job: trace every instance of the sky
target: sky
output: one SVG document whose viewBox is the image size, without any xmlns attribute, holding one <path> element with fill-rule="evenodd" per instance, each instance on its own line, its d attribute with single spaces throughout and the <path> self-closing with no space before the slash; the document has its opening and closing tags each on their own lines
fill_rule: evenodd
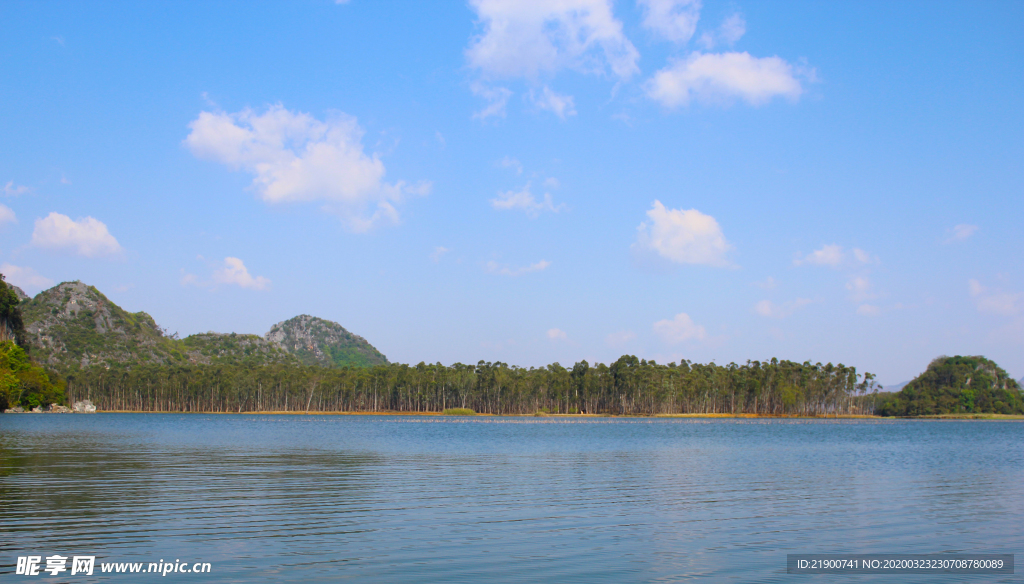
<svg viewBox="0 0 1024 584">
<path fill-rule="evenodd" d="M 63 281 L 86 281 L 128 311 L 146 311 L 169 333 L 230 332 L 263 334 L 274 324 L 303 313 L 333 320 L 368 340 L 395 363 L 500 361 L 522 367 L 612 361 L 626 353 L 653 360 L 727 363 L 771 359 L 841 363 L 874 373 L 884 385 L 910 380 L 938 355 L 985 354 L 1018 378 L 1024 370 L 1024 2 L 786 2 L 643 0 L 330 1 L 85 3 L 7 0 L 0 7 L 0 270 L 31 295 Z"/>
</svg>

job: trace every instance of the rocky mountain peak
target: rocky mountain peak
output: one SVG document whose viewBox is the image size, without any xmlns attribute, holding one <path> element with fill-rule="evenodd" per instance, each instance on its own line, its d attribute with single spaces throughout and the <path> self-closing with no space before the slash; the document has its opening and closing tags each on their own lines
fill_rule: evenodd
<svg viewBox="0 0 1024 584">
<path fill-rule="evenodd" d="M 307 365 L 336 366 L 352 365 L 357 366 L 369 366 L 387 363 L 387 358 L 363 338 L 350 332 L 338 323 L 307 315 L 300 315 L 288 320 L 275 324 L 265 336 L 267 340 L 279 345 L 286 351 L 294 355 Z"/>
</svg>

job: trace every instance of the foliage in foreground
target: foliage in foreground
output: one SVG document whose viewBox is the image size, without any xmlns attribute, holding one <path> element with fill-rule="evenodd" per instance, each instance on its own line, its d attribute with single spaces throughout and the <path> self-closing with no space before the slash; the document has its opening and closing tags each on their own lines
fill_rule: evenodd
<svg viewBox="0 0 1024 584">
<path fill-rule="evenodd" d="M 609 414 L 748 413 L 771 415 L 828 415 L 868 413 L 861 398 L 876 387 L 871 373 L 860 377 L 852 366 L 772 361 L 722 365 L 685 362 L 664 365 L 627 355 L 609 365 L 578 362 L 570 370 L 557 363 L 541 368 L 523 368 L 481 361 L 477 365 L 393 364 L 364 368 L 324 368 L 279 364 L 259 366 L 221 365 L 145 365 L 128 368 L 96 366 L 68 373 L 68 397 L 73 400 L 90 399 L 98 408 L 108 410 L 241 412 L 248 411 L 349 411 L 438 412 L 457 407 L 490 414 L 532 414 L 536 412 Z"/>
<path fill-rule="evenodd" d="M 963 356 L 947 357 L 943 356 L 932 361 L 926 371 L 912 381 L 899 392 L 891 397 L 880 406 L 879 413 L 888 416 L 913 416 L 970 413 L 1024 414 L 1024 401 L 1019 383 L 992 361 L 981 356 Z"/>
</svg>

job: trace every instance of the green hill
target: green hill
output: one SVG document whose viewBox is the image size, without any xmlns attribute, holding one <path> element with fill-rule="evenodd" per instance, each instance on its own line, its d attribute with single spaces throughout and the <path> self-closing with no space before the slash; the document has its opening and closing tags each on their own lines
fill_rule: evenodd
<svg viewBox="0 0 1024 584">
<path fill-rule="evenodd" d="M 947 357 L 943 356 L 932 361 L 925 372 L 910 382 L 899 392 L 882 404 L 879 413 L 889 416 L 911 416 L 962 413 L 1024 414 L 1024 401 L 1022 397 L 1020 384 L 995 363 L 981 356 L 963 356 Z"/>
<path fill-rule="evenodd" d="M 113 303 L 94 287 L 76 281 L 62 283 L 20 303 L 21 314 L 33 357 L 38 361 L 58 371 L 68 371 L 93 365 L 184 364 L 266 365 L 271 364 L 297 365 L 301 364 L 331 367 L 387 364 L 386 358 L 363 338 L 353 334 L 337 323 L 305 315 L 274 325 L 266 335 L 205 333 L 196 334 L 180 340 L 166 335 L 150 315 L 144 312 L 130 313 Z"/>
<path fill-rule="evenodd" d="M 63 283 L 42 292 L 30 300 L 23 301 L 20 308 L 34 358 L 59 371 L 96 364 L 135 363 L 153 362 L 166 363 L 185 359 L 171 338 L 166 337 L 150 315 L 143 312 L 129 313 L 110 301 L 94 287 L 76 281 Z"/>
<path fill-rule="evenodd" d="M 226 334 L 209 332 L 191 335 L 179 342 L 184 346 L 189 363 L 209 364 L 258 365 L 277 363 L 296 365 L 300 363 L 298 359 L 286 351 L 279 345 L 257 335 L 232 333 Z"/>
<path fill-rule="evenodd" d="M 306 315 L 301 315 L 274 325 L 265 337 L 269 341 L 276 343 L 307 365 L 316 365 L 328 367 L 384 365 L 388 363 L 387 358 L 363 338 L 348 331 L 338 323 Z"/>
</svg>

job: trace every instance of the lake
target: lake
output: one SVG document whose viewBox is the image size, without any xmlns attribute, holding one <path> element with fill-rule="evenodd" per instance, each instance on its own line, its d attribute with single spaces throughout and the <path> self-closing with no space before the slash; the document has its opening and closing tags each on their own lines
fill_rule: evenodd
<svg viewBox="0 0 1024 584">
<path fill-rule="evenodd" d="M 100 562 L 209 562 L 209 574 L 168 574 L 166 580 L 241 582 L 666 582 L 704 580 L 719 582 L 894 581 L 883 576 L 787 575 L 787 553 L 1017 553 L 1024 553 L 1024 423 L 987 421 L 523 418 L 486 417 L 115 414 L 89 415 L 0 415 L 0 577 L 13 580 L 17 555 L 96 555 L 95 575 L 34 576 L 41 581 L 89 582 L 154 580 L 159 575 L 100 574 Z M 1023 582 L 1018 574 L 986 577 L 950 574 L 906 577 L 921 582 Z"/>
</svg>

